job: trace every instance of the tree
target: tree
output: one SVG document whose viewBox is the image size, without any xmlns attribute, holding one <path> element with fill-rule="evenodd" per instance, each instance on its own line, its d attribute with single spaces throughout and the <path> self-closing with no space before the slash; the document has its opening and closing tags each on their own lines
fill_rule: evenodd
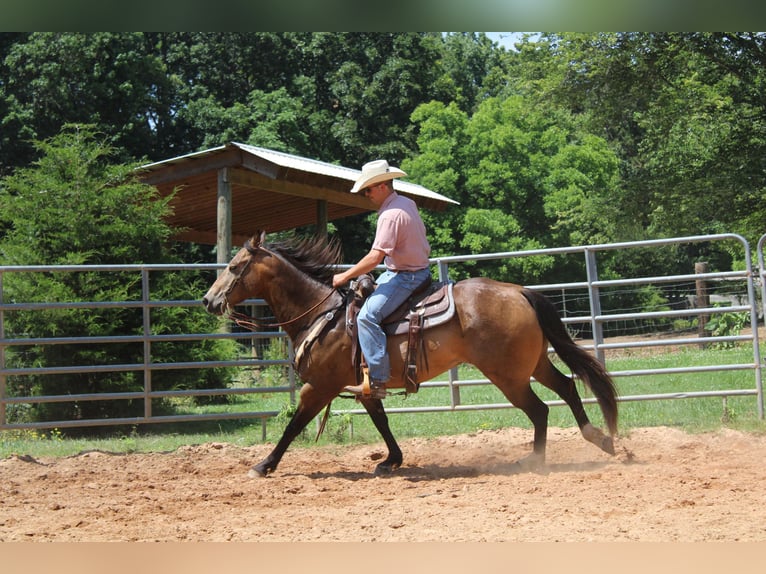
<svg viewBox="0 0 766 574">
<path fill-rule="evenodd" d="M 121 161 L 146 157 L 164 156 L 170 150 L 160 144 L 157 135 L 167 128 L 167 116 L 175 103 L 161 97 L 170 98 L 174 79 L 146 43 L 146 36 L 140 33 L 32 33 L 24 41 L 13 44 L 7 52 L 3 64 L 5 75 L 4 91 L 8 109 L 0 120 L 2 131 L 12 135 L 14 145 L 4 149 L 0 162 L 0 172 L 10 173 L 11 168 L 27 166 L 35 157 L 34 140 L 40 141 L 55 136 L 66 123 L 93 124 L 110 137 Z"/>
<path fill-rule="evenodd" d="M 616 184 L 618 161 L 603 140 L 581 130 L 573 117 L 560 109 L 543 109 L 521 96 L 485 99 L 470 118 L 453 104 L 446 106 L 434 102 L 420 107 L 412 117 L 420 127 L 420 154 L 403 167 L 426 186 L 444 193 L 461 202 L 462 207 L 449 209 L 445 214 L 425 216 L 432 233 L 434 252 L 440 256 L 459 252 L 514 251 L 591 242 L 602 238 L 605 200 Z M 490 274 L 498 279 L 518 282 L 541 278 L 553 270 L 551 258 L 530 258 L 522 262 L 510 260 L 492 264 L 481 263 L 466 272 Z"/>
<path fill-rule="evenodd" d="M 766 33 L 578 33 L 534 35 L 518 43 L 516 51 L 501 50 L 480 33 L 36 33 L 0 34 L 0 175 L 31 164 L 38 152 L 31 142 L 53 136 L 66 122 L 89 122 L 108 135 L 122 162 L 135 158 L 162 159 L 237 140 L 353 167 L 379 156 L 400 165 L 420 154 L 409 170 L 415 180 L 461 201 L 463 205 L 512 215 L 521 235 L 546 245 L 564 242 L 613 241 L 733 230 L 755 243 L 766 226 L 766 186 L 765 93 Z M 361 255 L 373 229 L 367 216 L 339 220 L 335 226 L 352 260 Z M 447 213 L 434 244 L 439 249 L 466 249 L 449 243 L 457 215 Z M 466 125 L 450 135 L 435 128 L 442 120 L 446 131 L 457 118 Z M 490 196 L 497 186 L 503 199 Z M 485 243 L 473 234 L 475 245 Z"/>
<path fill-rule="evenodd" d="M 592 132 L 602 134 L 620 156 L 622 183 L 613 202 L 622 207 L 617 239 L 684 235 L 727 231 L 741 233 L 754 243 L 766 227 L 766 209 L 762 200 L 766 189 L 766 140 L 761 136 L 766 119 L 766 100 L 762 86 L 766 78 L 766 35 L 762 33 L 591 33 L 547 35 L 543 44 L 555 63 L 557 84 L 549 84 L 548 98 L 582 116 Z"/>
<path fill-rule="evenodd" d="M 443 84 L 438 97 L 446 103 L 453 101 L 465 112 L 471 114 L 479 103 L 488 97 L 499 95 L 507 82 L 508 72 L 505 66 L 509 61 L 484 33 L 463 33 L 448 33 L 444 40 L 443 55 L 439 63 L 444 75 L 438 80 Z"/>
<path fill-rule="evenodd" d="M 167 244 L 171 231 L 162 220 L 169 210 L 169 198 L 161 199 L 155 189 L 134 180 L 134 166 L 110 163 L 112 148 L 89 126 L 69 125 L 58 135 L 35 144 L 41 158 L 31 167 L 21 169 L 3 179 L 0 189 L 0 213 L 9 232 L 0 241 L 0 255 L 5 263 L 13 265 L 44 264 L 50 265 L 166 263 L 177 262 Z M 31 302 L 124 301 L 141 299 L 141 282 L 120 275 L 90 272 L 15 274 L 7 274 L 3 294 L 10 301 Z M 80 309 L 13 312 L 6 317 L 6 335 L 32 338 L 142 334 L 141 310 L 109 307 L 105 309 Z M 142 390 L 141 372 L 114 372 L 12 377 L 9 385 L 12 393 L 49 395 Z M 66 344 L 30 347 L 7 358 L 10 365 L 68 366 L 95 363 L 134 364 L 143 362 L 142 344 L 112 344 L 107 346 Z M 82 402 L 39 404 L 27 415 L 35 420 L 48 420 L 142 415 L 143 401 Z M 172 343 L 153 349 L 153 360 L 191 361 L 230 356 L 230 344 L 206 341 L 191 347 Z M 214 329 L 217 321 L 203 313 L 193 314 L 171 310 L 153 314 L 152 323 L 157 332 L 204 332 Z M 155 390 L 179 387 L 206 388 L 214 381 L 223 388 L 230 378 L 225 370 L 210 371 L 200 375 L 190 370 L 170 374 L 157 372 L 151 382 Z M 155 277 L 151 295 L 156 298 L 195 298 L 205 289 L 199 278 L 169 273 Z"/>
<path fill-rule="evenodd" d="M 394 163 L 409 155 L 415 144 L 409 117 L 415 107 L 438 94 L 435 80 L 441 72 L 438 63 L 443 49 L 441 35 L 431 33 L 176 33 L 150 35 L 150 41 L 169 74 L 176 78 L 180 103 L 174 121 L 186 126 L 194 148 L 222 143 L 232 137 L 253 145 L 276 146 L 285 151 L 345 165 L 360 165 L 373 157 L 386 157 Z"/>
<path fill-rule="evenodd" d="M 212 96 L 190 102 L 183 114 L 193 119 L 195 126 L 204 134 L 200 143 L 203 148 L 216 147 L 223 142 L 236 141 L 294 154 L 299 150 L 311 147 L 309 135 L 303 128 L 307 119 L 305 109 L 300 99 L 290 96 L 284 88 L 269 92 L 255 90 L 250 93 L 245 103 L 236 103 L 229 107 L 222 107 Z"/>
</svg>

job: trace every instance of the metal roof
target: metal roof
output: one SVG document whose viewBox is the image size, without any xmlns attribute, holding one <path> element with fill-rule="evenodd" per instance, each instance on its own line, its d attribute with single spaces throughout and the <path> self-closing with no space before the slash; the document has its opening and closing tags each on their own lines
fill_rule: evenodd
<svg viewBox="0 0 766 574">
<path fill-rule="evenodd" d="M 327 221 L 375 210 L 375 206 L 365 197 L 349 192 L 361 171 L 354 169 L 236 142 L 230 142 L 225 145 L 145 165 L 140 168 L 140 180 L 156 187 L 164 197 L 176 191 L 171 203 L 174 212 L 167 223 L 182 230 L 176 238 L 193 242 L 215 244 L 218 232 L 217 210 L 219 178 L 226 179 L 231 186 L 232 222 L 232 242 L 241 244 L 257 230 L 280 231 L 321 222 L 320 210 L 326 209 Z M 420 185 L 396 179 L 393 185 L 397 192 L 410 197 L 422 207 L 437 211 L 458 203 Z"/>
</svg>

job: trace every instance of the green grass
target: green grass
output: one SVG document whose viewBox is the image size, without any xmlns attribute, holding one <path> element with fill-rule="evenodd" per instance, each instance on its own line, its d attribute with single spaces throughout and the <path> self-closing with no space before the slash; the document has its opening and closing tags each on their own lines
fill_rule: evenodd
<svg viewBox="0 0 766 574">
<path fill-rule="evenodd" d="M 171 451 L 183 445 L 217 442 L 246 446 L 263 442 L 263 427 L 259 420 L 233 420 L 201 423 L 173 423 L 118 429 L 103 429 L 104 436 L 85 438 L 65 437 L 61 431 L 0 431 L 0 459 L 14 454 L 35 456 L 66 456 L 93 449 L 111 452 L 154 452 Z M 758 418 L 756 396 L 720 397 L 620 402 L 620 432 L 627 432 L 631 428 L 654 426 L 673 426 L 691 432 L 711 431 L 725 427 L 749 432 L 766 433 L 766 422 Z M 404 413 L 390 412 L 400 409 L 451 405 L 449 388 L 422 388 L 418 394 L 385 399 L 393 432 L 400 439 L 475 432 L 479 430 L 509 427 L 532 428 L 523 412 L 513 408 L 427 413 Z M 738 371 L 670 374 L 617 377 L 616 383 L 621 396 L 674 393 L 682 391 L 705 391 L 717 389 L 755 389 L 753 369 Z M 706 349 L 688 348 L 678 351 L 608 357 L 607 365 L 610 371 L 647 370 L 722 364 L 747 364 L 752 362 L 752 347 L 741 346 L 733 349 Z M 251 411 L 282 411 L 281 415 L 265 422 L 266 442 L 275 443 L 281 434 L 290 412 L 289 397 L 283 393 L 266 393 L 232 397 L 231 402 L 221 405 L 196 406 L 188 399 L 174 404 L 178 413 L 246 412 Z M 336 399 L 333 404 L 333 412 L 319 444 L 377 443 L 380 439 L 368 416 L 335 412 L 361 409 L 353 400 Z M 460 387 L 460 400 L 463 405 L 509 404 L 493 385 Z M 549 425 L 559 427 L 573 427 L 575 422 L 567 406 L 551 407 Z M 297 440 L 295 445 L 306 446 L 313 445 L 318 424 L 312 422 Z M 460 380 L 484 379 L 474 367 L 464 366 L 460 370 Z M 602 426 L 603 420 L 596 404 L 587 404 L 586 409 L 594 424 Z M 543 400 L 551 401 L 559 399 L 536 382 L 533 387 Z M 590 394 L 578 383 L 582 398 L 590 398 Z"/>
</svg>

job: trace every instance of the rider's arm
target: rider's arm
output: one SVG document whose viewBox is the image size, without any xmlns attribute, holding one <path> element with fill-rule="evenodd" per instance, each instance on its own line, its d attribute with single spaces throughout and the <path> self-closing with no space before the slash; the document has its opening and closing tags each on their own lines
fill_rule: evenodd
<svg viewBox="0 0 766 574">
<path fill-rule="evenodd" d="M 381 263 L 385 256 L 385 252 L 375 249 L 371 249 L 362 259 L 350 268 L 340 273 L 334 275 L 333 280 L 333 287 L 336 288 L 346 283 L 350 280 L 371 271 Z"/>
</svg>

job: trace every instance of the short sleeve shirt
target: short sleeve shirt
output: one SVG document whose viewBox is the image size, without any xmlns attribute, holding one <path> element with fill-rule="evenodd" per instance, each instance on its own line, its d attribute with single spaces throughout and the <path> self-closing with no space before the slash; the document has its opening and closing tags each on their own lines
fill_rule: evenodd
<svg viewBox="0 0 766 574">
<path fill-rule="evenodd" d="M 384 263 L 387 268 L 394 271 L 414 271 L 426 268 L 429 264 L 430 246 L 426 236 L 425 226 L 419 214 L 417 206 L 413 200 L 392 192 L 379 209 L 376 233 L 372 248 L 385 253 Z"/>
</svg>

